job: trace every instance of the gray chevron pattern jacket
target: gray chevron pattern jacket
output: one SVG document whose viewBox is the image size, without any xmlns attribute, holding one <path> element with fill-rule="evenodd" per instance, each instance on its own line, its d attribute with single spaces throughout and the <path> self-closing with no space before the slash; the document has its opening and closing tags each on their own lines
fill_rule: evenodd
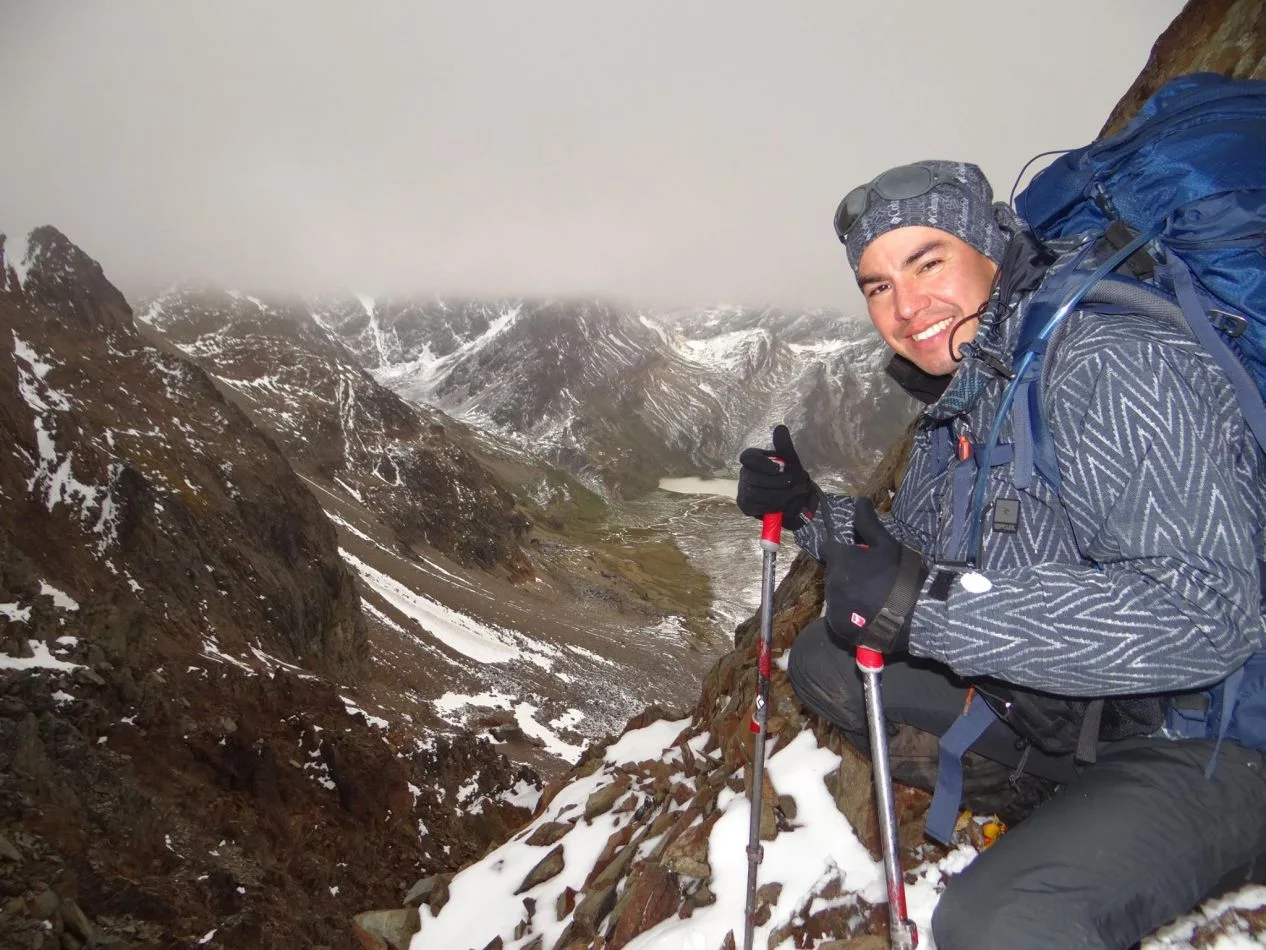
<svg viewBox="0 0 1266 950">
<path fill-rule="evenodd" d="M 1079 311 L 1059 328 L 1045 360 L 1041 393 L 1061 478 L 1058 494 L 1040 477 L 1020 490 L 1010 462 L 991 468 L 985 511 L 1000 499 L 1018 501 L 1019 519 L 1014 532 L 998 531 L 987 517 L 978 576 L 956 577 L 944 600 L 929 595 L 937 574 L 935 568 L 912 614 L 910 653 L 939 661 L 964 677 L 989 677 L 1067 697 L 1160 694 L 1197 689 L 1227 676 L 1254 651 L 1266 649 L 1259 562 L 1266 542 L 1266 476 L 1258 448 L 1222 371 L 1183 328 L 1144 314 Z M 896 538 L 921 550 L 926 563 L 960 560 L 966 552 L 952 549 L 954 469 L 961 463 L 945 448 L 960 435 L 985 440 L 1006 381 L 975 352 L 964 360 L 939 399 L 924 411 L 888 526 Z M 1028 294 L 1006 304 L 996 291 L 975 341 L 977 348 L 1008 365 Z M 841 541 L 851 542 L 853 498 L 829 495 L 830 518 L 817 517 L 796 533 L 797 543 L 817 558 L 830 523 Z"/>
</svg>

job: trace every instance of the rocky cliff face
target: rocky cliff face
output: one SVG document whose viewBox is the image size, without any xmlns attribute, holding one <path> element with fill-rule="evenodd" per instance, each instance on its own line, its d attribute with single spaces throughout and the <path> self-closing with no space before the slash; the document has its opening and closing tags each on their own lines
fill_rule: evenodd
<svg viewBox="0 0 1266 950">
<path fill-rule="evenodd" d="M 249 641 L 283 660 L 355 677 L 366 659 L 365 630 L 351 576 L 338 557 L 333 529 L 278 449 L 192 365 L 148 346 L 136 331 L 130 309 L 95 263 L 51 227 L 32 234 L 23 289 L 0 298 L 8 334 L 0 360 L 0 401 L 6 421 L 0 476 L 6 495 L 0 526 L 16 590 L 38 594 L 41 579 L 82 603 L 107 602 L 137 614 L 154 632 L 143 640 L 150 650 L 161 651 L 167 642 L 185 649 L 213 639 L 237 648 Z"/>
<path fill-rule="evenodd" d="M 486 742 L 461 733 L 438 738 L 386 726 L 355 705 L 369 669 L 367 629 L 353 577 L 339 555 L 334 528 L 277 446 L 195 364 L 150 345 L 137 331 L 128 305 L 91 258 L 51 227 L 32 233 L 24 258 L 0 269 L 0 695 L 0 946 L 195 946 L 217 932 L 219 946 L 345 946 L 352 910 L 385 902 L 422 871 L 443 872 L 473 858 L 527 814 L 505 798 L 515 785 L 530 792 L 535 777 L 515 769 Z M 472 807 L 468 814 L 450 807 L 459 790 Z"/>
<path fill-rule="evenodd" d="M 501 569 L 516 580 L 531 577 L 532 568 L 521 546 L 529 523 L 510 495 L 472 455 L 449 437 L 443 416 L 409 404 L 371 378 L 338 341 L 311 319 L 305 305 L 298 300 L 263 299 L 234 292 L 189 287 L 173 289 L 137 308 L 143 329 L 178 350 L 210 374 L 276 441 L 287 459 L 328 491 L 355 499 L 389 524 L 405 547 L 423 543 L 486 570 Z"/>
<path fill-rule="evenodd" d="M 1185 7 L 1156 42 L 1141 74 L 1114 108 L 1100 133 L 1101 137 L 1115 133 L 1135 114 L 1146 100 L 1168 79 L 1188 73 L 1208 71 L 1236 78 L 1266 78 L 1266 5 L 1260 0 L 1189 0 Z"/>
</svg>

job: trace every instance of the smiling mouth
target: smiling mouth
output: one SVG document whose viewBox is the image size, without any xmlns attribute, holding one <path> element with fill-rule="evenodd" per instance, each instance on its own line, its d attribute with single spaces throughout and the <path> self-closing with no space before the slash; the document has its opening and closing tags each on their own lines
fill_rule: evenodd
<svg viewBox="0 0 1266 950">
<path fill-rule="evenodd" d="M 911 339 L 916 342 L 922 342 L 932 338 L 947 329 L 952 322 L 950 318 L 947 318 L 934 324 L 916 334 L 912 335 Z"/>
</svg>

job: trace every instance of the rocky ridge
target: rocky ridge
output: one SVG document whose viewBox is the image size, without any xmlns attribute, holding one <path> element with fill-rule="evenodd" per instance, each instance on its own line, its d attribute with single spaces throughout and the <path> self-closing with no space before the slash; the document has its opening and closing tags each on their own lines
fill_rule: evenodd
<svg viewBox="0 0 1266 950">
<path fill-rule="evenodd" d="M 530 578 L 534 570 L 522 549 L 529 523 L 514 500 L 477 459 L 450 438 L 442 416 L 406 402 L 371 379 L 346 350 L 310 319 L 300 301 L 272 300 L 212 288 L 174 288 L 143 306 L 137 318 L 145 330 L 205 369 L 276 440 L 285 458 L 329 490 L 349 495 L 378 512 L 404 546 L 427 545 L 484 570 L 501 569 L 515 581 Z"/>
<path fill-rule="evenodd" d="M 276 445 L 191 362 L 150 345 L 138 334 L 128 305 L 94 262 L 52 227 L 33 231 L 23 260 L 0 268 L 0 556 L 0 945 L 29 947 L 342 946 L 353 909 L 382 903 L 421 872 L 451 870 L 523 820 L 540 782 L 473 734 L 391 727 L 367 710 L 372 629 L 361 610 L 356 581 L 339 554 L 336 531 Z"/>
<path fill-rule="evenodd" d="M 784 421 L 797 431 L 807 462 L 843 475 L 857 474 L 876 462 L 891 420 L 908 416 L 911 404 L 880 372 L 885 350 L 866 324 L 833 312 L 753 311 L 730 307 L 665 313 L 636 313 L 602 301 L 576 300 L 434 301 L 325 298 L 313 304 L 313 318 L 343 342 L 378 380 L 412 401 L 432 404 L 472 425 L 520 445 L 526 451 L 581 478 L 593 490 L 616 497 L 633 497 L 654 487 L 657 474 L 704 475 L 733 472 L 738 452 L 746 445 L 767 441 L 773 425 Z"/>
</svg>

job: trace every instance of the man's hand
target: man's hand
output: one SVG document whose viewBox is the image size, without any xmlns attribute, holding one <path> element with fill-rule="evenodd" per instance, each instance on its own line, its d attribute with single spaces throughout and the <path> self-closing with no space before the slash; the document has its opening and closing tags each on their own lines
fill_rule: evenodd
<svg viewBox="0 0 1266 950">
<path fill-rule="evenodd" d="M 789 431 L 785 425 L 777 425 L 772 434 L 773 451 L 753 447 L 745 448 L 739 457 L 740 468 L 736 501 L 741 512 L 752 517 L 761 518 L 767 514 L 782 513 L 784 529 L 794 532 L 812 518 L 819 499 L 819 490 L 809 477 L 795 451 Z"/>
<path fill-rule="evenodd" d="M 828 633 L 837 645 L 847 649 L 866 646 L 884 653 L 905 652 L 909 639 L 910 617 L 928 572 L 918 551 L 897 541 L 884 527 L 869 499 L 858 499 L 855 506 L 854 531 L 859 542 L 853 546 L 834 541 L 825 545 L 825 604 L 824 617 Z"/>
</svg>

